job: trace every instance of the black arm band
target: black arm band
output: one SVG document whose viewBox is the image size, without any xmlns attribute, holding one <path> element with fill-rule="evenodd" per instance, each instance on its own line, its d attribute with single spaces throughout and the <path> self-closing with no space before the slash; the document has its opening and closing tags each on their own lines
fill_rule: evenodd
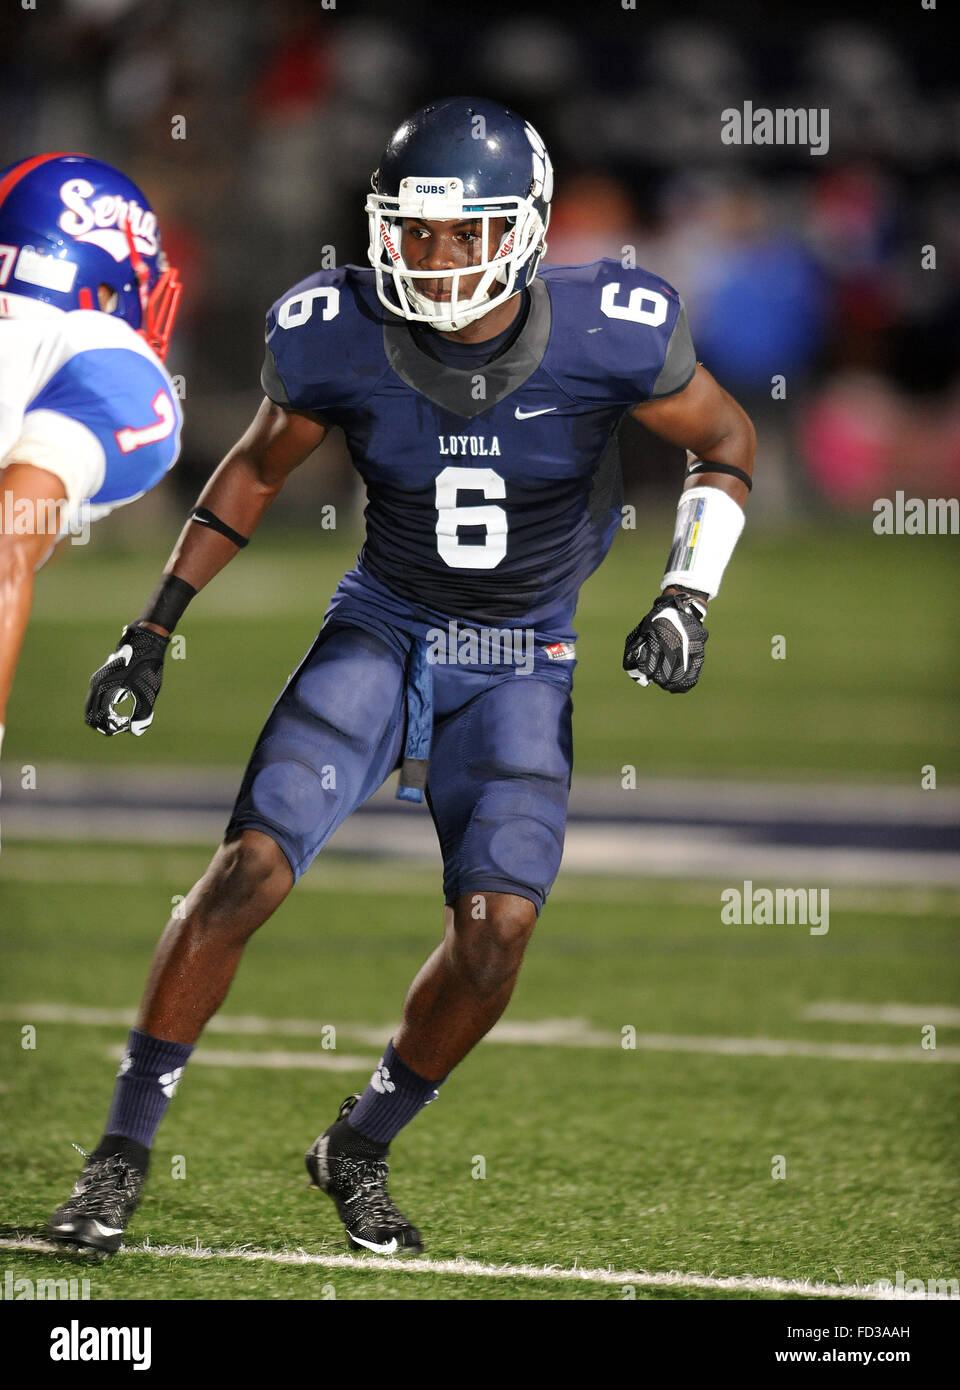
<svg viewBox="0 0 960 1390">
<path fill-rule="evenodd" d="M 172 575 L 164 575 L 142 611 L 137 621 L 141 623 L 148 622 L 162 627 L 168 631 L 172 632 L 189 603 L 198 591 L 186 581 Z"/>
<path fill-rule="evenodd" d="M 219 518 L 215 513 L 205 507 L 197 507 L 191 515 L 190 520 L 205 526 L 223 535 L 239 548 L 247 546 L 249 542 L 249 538 L 244 537 Z"/>
<path fill-rule="evenodd" d="M 699 460 L 687 470 L 689 475 L 704 473 L 714 473 L 725 474 L 735 477 L 745 484 L 748 490 L 752 490 L 752 478 L 746 472 L 735 466 L 723 463 Z"/>
</svg>

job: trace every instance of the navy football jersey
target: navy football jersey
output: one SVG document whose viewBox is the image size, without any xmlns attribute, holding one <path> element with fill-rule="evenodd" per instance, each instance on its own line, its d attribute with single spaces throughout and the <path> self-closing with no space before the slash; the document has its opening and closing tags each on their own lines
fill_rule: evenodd
<svg viewBox="0 0 960 1390">
<path fill-rule="evenodd" d="M 268 397 L 280 405 L 313 413 L 344 430 L 351 456 L 367 487 L 366 538 L 359 567 L 401 597 L 465 621 L 569 631 L 579 588 L 606 555 L 621 518 L 620 470 L 614 433 L 625 411 L 639 403 L 675 394 L 689 383 L 697 365 L 682 302 L 673 287 L 646 271 L 604 260 L 583 266 L 543 268 L 530 287 L 527 317 L 520 332 L 492 362 L 466 369 L 442 363 L 424 351 L 407 321 L 384 310 L 376 297 L 373 271 L 351 266 L 316 273 L 289 291 L 269 312 L 262 384 Z"/>
</svg>

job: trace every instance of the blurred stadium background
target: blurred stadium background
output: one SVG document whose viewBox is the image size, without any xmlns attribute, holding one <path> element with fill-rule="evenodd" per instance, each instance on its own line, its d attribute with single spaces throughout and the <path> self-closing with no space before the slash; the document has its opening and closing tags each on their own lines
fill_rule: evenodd
<svg viewBox="0 0 960 1390">
<path fill-rule="evenodd" d="M 9 1237 L 38 1228 L 71 1169 L 68 1139 L 95 1140 L 115 1048 L 170 901 L 187 890 L 217 840 L 256 732 L 360 544 L 363 499 L 338 431 L 293 478 L 252 545 L 189 610 L 184 661 L 169 663 L 155 725 L 145 740 L 97 740 L 81 724 L 87 677 L 153 586 L 190 501 L 259 405 L 263 312 L 285 288 L 322 264 L 366 263 L 365 190 L 389 131 L 428 98 L 474 92 L 502 99 L 533 120 L 550 148 L 558 178 L 547 260 L 559 264 L 633 255 L 684 295 L 699 356 L 755 419 L 760 445 L 747 529 L 714 609 L 704 680 L 685 702 L 638 690 L 619 671 L 623 637 L 657 591 L 684 459 L 629 420 L 622 431 L 626 497 L 638 518 L 585 589 L 578 616 L 574 789 L 567 857 L 501 1040 L 477 1050 L 439 1116 L 410 1129 L 407 1182 L 441 1253 L 803 1278 L 891 1279 L 910 1249 L 919 1274 L 957 1274 L 958 1250 L 945 1222 L 957 1060 L 958 749 L 956 536 L 875 536 L 872 503 L 882 496 L 956 497 L 960 475 L 960 99 L 944 15 L 904 6 L 806 5 L 786 13 L 754 3 L 480 7 L 445 18 L 439 3 L 164 0 L 66 0 L 0 17 L 0 165 L 45 149 L 80 150 L 120 165 L 147 191 L 187 288 L 168 366 L 182 381 L 186 419 L 182 460 L 161 488 L 97 526 L 89 547 L 64 546 L 43 573 L 7 725 L 0 890 L 7 1090 L 3 1215 Z M 381 1035 L 439 928 L 438 856 L 430 822 L 387 789 L 345 828 L 253 947 L 226 1012 L 275 1020 L 363 1020 Z M 194 1185 L 158 1181 L 148 1229 L 171 1240 L 242 1241 L 339 1249 L 339 1231 L 294 1199 L 275 1224 L 262 1195 L 276 1180 L 276 1132 L 295 1167 L 301 1138 L 375 1057 L 371 1032 L 354 1076 L 309 1078 L 279 1062 L 256 1134 L 249 1134 L 241 1070 L 198 1069 L 162 1132 L 163 1149 L 211 1160 Z M 719 888 L 744 881 L 832 888 L 835 920 L 821 939 L 793 927 L 720 927 Z M 722 144 L 720 111 L 753 106 L 829 108 L 829 151 Z M 611 1038 L 626 1023 L 662 1039 L 701 1038 L 704 1048 L 650 1044 L 649 1057 L 577 1048 L 576 1018 Z M 223 1297 L 226 1275 L 175 1270 L 163 1285 L 147 1257 L 129 1266 L 159 1297 Z M 418 1285 L 429 1297 L 557 1296 L 557 1286 L 447 1281 Z M 463 1181 L 459 1156 L 497 1147 L 512 1176 L 498 1187 Z M 594 1175 L 623 1131 L 637 1150 L 613 1205 Z M 522 1194 L 532 1172 L 542 1193 L 577 1193 L 563 1238 Z M 260 1284 L 248 1270 L 233 1296 L 309 1297 L 291 1273 Z M 411 1296 L 403 1282 L 338 1276 L 338 1296 Z M 548 1100 L 558 1046 L 584 1100 Z M 239 1133 L 247 1175 L 238 1188 L 212 1162 Z M 23 1052 L 15 1025 L 34 1022 L 71 1047 Z M 804 1178 L 792 1187 L 770 1183 L 769 1155 L 790 1150 Z M 243 1042 L 279 1055 L 285 1044 L 266 1027 Z M 918 1056 L 923 1021 L 938 1024 L 939 1049 Z M 130 1297 L 123 1274 L 103 1274 L 100 1290 Z M 581 1165 L 561 1136 L 589 1132 Z M 19 1252 L 25 1272 L 63 1264 Z M 494 1098 L 512 1088 L 518 1103 L 507 1118 Z"/>
</svg>

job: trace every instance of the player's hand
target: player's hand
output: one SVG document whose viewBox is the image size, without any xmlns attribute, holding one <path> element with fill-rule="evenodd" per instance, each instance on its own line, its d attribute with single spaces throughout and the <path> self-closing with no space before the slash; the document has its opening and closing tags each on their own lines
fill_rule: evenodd
<svg viewBox="0 0 960 1390">
<path fill-rule="evenodd" d="M 153 708 L 161 686 L 164 656 L 170 639 L 132 623 L 123 630 L 118 648 L 92 676 L 85 708 L 85 722 L 107 737 L 127 730 L 135 736 L 141 736 L 153 721 Z M 134 700 L 132 712 L 126 715 L 118 714 L 113 707 L 127 697 Z"/>
<path fill-rule="evenodd" d="M 699 678 L 704 660 L 704 645 L 709 634 L 701 623 L 706 611 L 705 595 L 681 590 L 657 599 L 650 612 L 626 639 L 622 668 L 639 684 L 645 686 L 652 681 L 671 693 L 684 693 L 693 687 Z"/>
</svg>

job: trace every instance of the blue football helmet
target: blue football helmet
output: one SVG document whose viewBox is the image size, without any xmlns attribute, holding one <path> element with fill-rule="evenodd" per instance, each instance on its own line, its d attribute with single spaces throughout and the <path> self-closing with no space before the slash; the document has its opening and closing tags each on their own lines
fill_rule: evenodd
<svg viewBox="0 0 960 1390">
<path fill-rule="evenodd" d="M 122 173 L 107 164 L 82 155 L 57 153 L 35 156 L 0 170 L 0 292 L 28 297 L 64 310 L 99 309 L 98 287 L 105 284 L 114 293 L 110 313 L 125 320 L 142 335 L 161 359 L 165 356 L 182 289 L 177 271 L 168 265 L 161 245 L 157 218 L 140 189 Z"/>
<path fill-rule="evenodd" d="M 366 208 L 370 229 L 369 259 L 375 271 L 378 297 L 386 308 L 412 322 L 426 323 L 442 331 L 455 331 L 481 317 L 531 283 L 545 248 L 554 173 L 545 145 L 532 125 L 501 104 L 484 99 L 452 98 L 429 104 L 404 121 L 392 135 L 372 180 Z M 447 271 L 408 269 L 401 254 L 401 225 L 405 217 L 431 221 L 459 220 L 468 217 L 481 222 L 483 258 L 477 265 Z M 432 299 L 418 291 L 418 281 L 450 279 L 450 300 Z M 507 227 L 494 254 L 488 259 L 490 219 L 506 218 Z M 460 296 L 460 280 L 482 271 L 482 277 L 471 295 Z"/>
</svg>

